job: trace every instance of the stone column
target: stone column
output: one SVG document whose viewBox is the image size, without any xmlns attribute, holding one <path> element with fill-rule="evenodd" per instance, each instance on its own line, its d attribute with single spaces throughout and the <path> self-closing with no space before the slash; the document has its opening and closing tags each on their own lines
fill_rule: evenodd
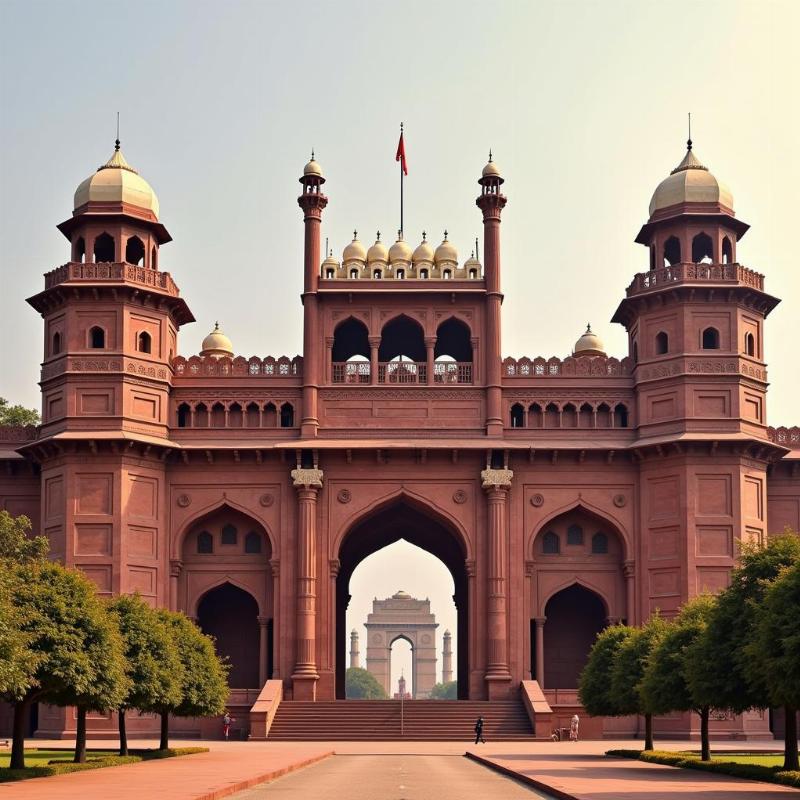
<svg viewBox="0 0 800 800">
<path fill-rule="evenodd" d="M 182 570 L 183 565 L 181 559 L 174 559 L 170 561 L 170 583 L 169 606 L 172 611 L 179 610 L 178 604 L 179 602 L 179 580 Z"/>
<path fill-rule="evenodd" d="M 453 680 L 452 665 L 452 658 L 451 635 L 450 630 L 445 630 L 443 637 L 443 652 L 442 681 L 443 683 L 447 683 Z"/>
<path fill-rule="evenodd" d="M 380 341 L 380 337 L 369 336 L 368 340 L 370 348 L 370 385 L 377 385 L 378 381 L 378 360 Z"/>
<path fill-rule="evenodd" d="M 280 589 L 280 559 L 271 559 L 269 562 L 272 578 L 272 592 L 273 600 L 272 604 L 273 614 L 273 679 L 278 679 L 281 674 L 281 662 L 284 657 L 280 634 L 281 626 L 281 613 L 282 605 Z"/>
<path fill-rule="evenodd" d="M 434 384 L 435 347 L 436 341 L 436 337 L 426 336 L 424 339 L 426 350 L 426 361 L 427 377 L 426 382 L 429 386 Z"/>
<path fill-rule="evenodd" d="M 334 342 L 334 337 L 326 337 L 325 341 L 326 347 L 325 378 L 325 382 L 330 385 L 333 381 L 332 368 L 332 350 Z"/>
<path fill-rule="evenodd" d="M 268 628 L 269 618 L 260 616 L 258 617 L 259 631 L 259 683 L 262 689 L 267 680 L 268 654 Z"/>
<path fill-rule="evenodd" d="M 540 688 L 544 689 L 544 626 L 546 619 L 545 617 L 534 618 L 535 624 L 535 678 L 539 684 Z"/>
<path fill-rule="evenodd" d="M 509 695 L 511 678 L 509 667 L 507 623 L 507 577 L 508 545 L 506 518 L 507 499 L 514 473 L 507 469 L 486 469 L 481 472 L 482 486 L 487 495 L 488 517 L 488 598 L 487 617 L 488 645 L 486 678 L 490 700 Z"/>
<path fill-rule="evenodd" d="M 632 560 L 626 560 L 623 565 L 623 572 L 626 583 L 626 623 L 631 626 L 636 625 L 637 620 L 635 596 L 635 562 Z"/>
<path fill-rule="evenodd" d="M 296 660 L 293 675 L 293 698 L 299 700 L 314 700 L 318 675 L 316 663 L 316 599 L 317 569 L 316 528 L 317 494 L 322 487 L 323 471 L 318 469 L 298 469 L 291 470 L 291 476 L 298 495 L 298 538 L 297 585 Z"/>
<path fill-rule="evenodd" d="M 349 664 L 350 668 L 360 668 L 359 637 L 358 633 L 354 628 L 350 635 L 350 662 Z"/>
</svg>

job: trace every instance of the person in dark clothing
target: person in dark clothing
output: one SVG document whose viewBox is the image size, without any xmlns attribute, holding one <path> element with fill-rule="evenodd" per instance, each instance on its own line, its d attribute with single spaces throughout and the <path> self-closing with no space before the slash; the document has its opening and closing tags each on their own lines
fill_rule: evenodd
<svg viewBox="0 0 800 800">
<path fill-rule="evenodd" d="M 476 745 L 479 741 L 486 744 L 483 734 L 484 721 L 482 716 L 479 716 L 475 724 L 474 729 L 476 736 L 475 741 Z"/>
</svg>

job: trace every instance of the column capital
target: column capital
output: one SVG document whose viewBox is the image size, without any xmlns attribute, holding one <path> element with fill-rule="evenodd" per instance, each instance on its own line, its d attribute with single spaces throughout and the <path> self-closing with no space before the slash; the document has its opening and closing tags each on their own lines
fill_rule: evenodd
<svg viewBox="0 0 800 800">
<path fill-rule="evenodd" d="M 267 626 L 271 618 L 263 616 L 258 616 L 257 619 L 259 626 L 263 628 Z"/>
<path fill-rule="evenodd" d="M 341 567 L 341 563 L 339 559 L 329 559 L 330 576 L 334 578 L 338 576 Z"/>
<path fill-rule="evenodd" d="M 465 559 L 465 571 L 468 577 L 475 577 L 476 573 L 476 559 Z"/>
<path fill-rule="evenodd" d="M 546 617 L 544 616 L 540 616 L 542 617 L 536 617 L 535 616 L 534 621 L 537 626 L 544 626 L 544 625 L 546 621 Z"/>
<path fill-rule="evenodd" d="M 488 491 L 497 490 L 510 490 L 514 472 L 509 469 L 493 469 L 489 468 L 481 471 L 482 488 Z"/>
<path fill-rule="evenodd" d="M 626 578 L 634 576 L 635 572 L 635 560 L 626 560 L 623 564 L 623 573 Z"/>
<path fill-rule="evenodd" d="M 280 559 L 270 559 L 269 564 L 271 571 L 272 577 L 278 577 L 280 574 Z"/>
<path fill-rule="evenodd" d="M 427 348 L 435 345 L 437 341 L 437 336 L 424 336 L 424 342 Z"/>
<path fill-rule="evenodd" d="M 293 481 L 294 487 L 305 489 L 321 489 L 323 485 L 323 470 L 307 468 L 298 468 L 292 470 L 290 474 Z"/>
<path fill-rule="evenodd" d="M 179 559 L 171 559 L 170 562 L 170 576 L 174 577 L 178 577 L 181 575 L 183 567 L 183 562 Z"/>
<path fill-rule="evenodd" d="M 381 336 L 368 336 L 368 344 L 372 347 L 379 347 L 381 342 Z"/>
</svg>

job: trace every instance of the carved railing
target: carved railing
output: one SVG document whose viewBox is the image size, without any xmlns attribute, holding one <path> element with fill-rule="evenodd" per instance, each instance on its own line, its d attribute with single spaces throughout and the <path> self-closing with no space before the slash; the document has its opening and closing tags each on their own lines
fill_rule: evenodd
<svg viewBox="0 0 800 800">
<path fill-rule="evenodd" d="M 626 290 L 627 296 L 633 295 L 680 282 L 740 283 L 762 291 L 764 286 L 764 276 L 737 263 L 725 264 L 679 263 L 635 275 L 633 280 Z"/>
<path fill-rule="evenodd" d="M 627 376 L 632 374 L 633 368 L 633 360 L 627 357 L 621 360 L 613 357 L 598 356 L 594 357 L 580 356 L 561 359 L 554 357 L 547 359 L 540 357 L 532 359 L 525 357 L 519 359 L 509 358 L 504 359 L 502 363 L 503 377 L 550 377 L 573 376 L 583 377 L 602 376 Z"/>
<path fill-rule="evenodd" d="M 209 356 L 194 356 L 187 358 L 179 356 L 173 359 L 172 364 L 175 374 L 182 377 L 201 377 L 205 376 L 232 377 L 248 376 L 253 377 L 296 377 L 302 375 L 303 359 L 299 355 L 291 359 L 285 356 L 277 358 L 271 357 L 262 358 L 254 357 L 246 358 L 242 356 L 233 358 L 225 357 L 217 358 Z"/>
<path fill-rule="evenodd" d="M 800 447 L 800 426 L 789 427 L 782 426 L 778 427 L 768 427 L 768 438 L 775 443 L 790 447 Z"/>
<path fill-rule="evenodd" d="M 338 384 L 369 384 L 371 380 L 370 369 L 371 364 L 367 361 L 355 361 L 351 362 L 332 362 L 332 382 Z"/>
<path fill-rule="evenodd" d="M 423 362 L 380 362 L 378 366 L 378 384 L 427 384 L 427 364 Z M 471 362 L 436 362 L 433 369 L 433 383 L 438 385 L 473 384 L 473 366 Z M 360 384 L 367 385 L 371 383 L 371 364 L 366 361 L 352 361 L 350 362 L 333 362 L 331 377 L 333 384 Z"/>
<path fill-rule="evenodd" d="M 85 282 L 89 283 L 108 282 L 126 282 L 156 289 L 177 297 L 180 291 L 172 279 L 170 273 L 142 267 L 123 262 L 101 262 L 97 263 L 69 262 L 45 274 L 45 288 L 49 289 L 66 282 Z"/>
<path fill-rule="evenodd" d="M 427 384 L 427 364 L 424 362 L 402 362 L 397 361 L 393 362 L 378 362 L 378 384 Z"/>
<path fill-rule="evenodd" d="M 0 425 L 0 442 L 22 443 L 35 440 L 38 436 L 39 430 L 39 426 L 33 425 L 22 426 L 16 425 Z"/>
</svg>

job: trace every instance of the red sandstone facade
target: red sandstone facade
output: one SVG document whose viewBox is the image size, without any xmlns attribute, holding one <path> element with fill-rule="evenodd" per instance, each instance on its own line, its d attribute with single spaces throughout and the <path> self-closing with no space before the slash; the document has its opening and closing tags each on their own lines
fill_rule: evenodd
<svg viewBox="0 0 800 800">
<path fill-rule="evenodd" d="M 609 621 L 643 622 L 656 607 L 669 616 L 696 593 L 726 586 L 739 540 L 760 539 L 787 526 L 800 530 L 800 429 L 766 427 L 765 320 L 778 301 L 764 291 L 764 277 L 736 262 L 736 246 L 748 227 L 734 216 L 730 195 L 690 153 L 654 195 L 650 217 L 636 239 L 649 249 L 649 270 L 635 276 L 613 317 L 629 332 L 629 354 L 607 358 L 598 339 L 587 332 L 568 358 L 503 359 L 500 336 L 502 176 L 491 161 L 483 171 L 477 203 L 484 219 L 483 265 L 474 257 L 460 267 L 451 244 L 429 247 L 348 245 L 342 263 L 320 252 L 324 176 L 312 159 L 301 178 L 305 237 L 302 358 L 233 358 L 215 337 L 204 356 L 178 356 L 179 328 L 194 320 L 169 272 L 159 271 L 160 246 L 170 241 L 151 191 L 119 154 L 79 188 L 73 216 L 59 227 L 71 244 L 71 261 L 45 274 L 45 289 L 28 301 L 43 317 L 42 424 L 38 430 L 4 429 L 0 503 L 13 514 L 26 513 L 50 540 L 54 557 L 87 572 L 103 595 L 138 591 L 152 604 L 183 610 L 214 635 L 233 663 L 231 704 L 243 719 L 267 679 L 280 679 L 286 700 L 343 698 L 347 640 L 345 620 L 350 575 L 363 557 L 402 537 L 442 559 L 453 575 L 458 616 L 456 673 L 460 697 L 479 699 L 513 696 L 523 680 L 537 679 L 558 716 L 575 709 L 577 677 L 593 637 Z M 718 735 L 767 735 L 767 716 L 761 712 L 714 721 Z M 75 730 L 70 710 L 42 708 L 34 726 L 43 736 Z M 636 719 L 589 721 L 587 733 L 610 735 L 635 732 Z M 688 733 L 687 716 L 659 719 L 663 732 Z M 204 732 L 197 721 L 178 721 L 182 732 Z M 114 723 L 99 716 L 89 722 L 97 733 Z M 140 733 L 156 728 L 153 720 L 138 719 Z"/>
</svg>

